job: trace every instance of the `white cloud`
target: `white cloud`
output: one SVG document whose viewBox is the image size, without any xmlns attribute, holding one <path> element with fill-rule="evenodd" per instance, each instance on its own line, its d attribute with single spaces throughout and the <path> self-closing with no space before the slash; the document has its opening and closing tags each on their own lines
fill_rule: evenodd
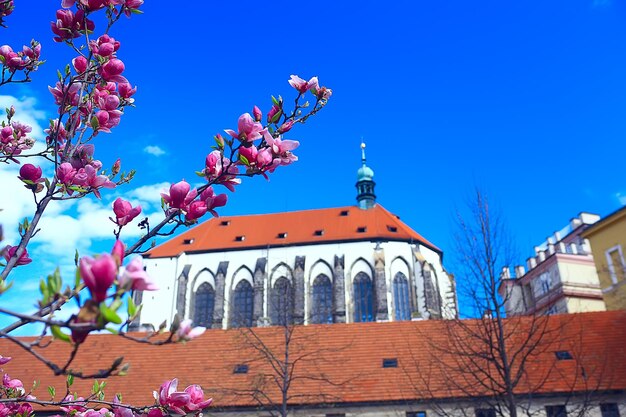
<svg viewBox="0 0 626 417">
<path fill-rule="evenodd" d="M 615 194 L 615 196 L 618 200 L 621 205 L 626 205 L 626 194 L 624 193 L 619 192 Z"/>
<path fill-rule="evenodd" d="M 158 146 L 154 145 L 149 145 L 144 148 L 143 151 L 154 156 L 161 156 L 165 154 L 166 153 L 163 149 Z"/>
</svg>

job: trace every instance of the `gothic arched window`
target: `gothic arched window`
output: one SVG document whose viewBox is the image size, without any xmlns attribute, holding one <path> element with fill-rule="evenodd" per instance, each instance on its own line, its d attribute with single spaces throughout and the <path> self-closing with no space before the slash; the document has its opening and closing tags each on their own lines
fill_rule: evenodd
<svg viewBox="0 0 626 417">
<path fill-rule="evenodd" d="M 194 309 L 194 316 L 193 320 L 195 325 L 210 328 L 212 323 L 215 300 L 215 292 L 213 288 L 210 284 L 205 282 L 198 288 L 195 294 Z"/>
<path fill-rule="evenodd" d="M 395 306 L 395 320 L 410 320 L 411 318 L 409 287 L 408 281 L 406 277 L 402 272 L 397 272 L 393 280 L 393 294 Z"/>
<path fill-rule="evenodd" d="M 312 298 L 311 321 L 312 323 L 316 324 L 333 323 L 332 306 L 333 291 L 330 279 L 325 274 L 319 274 L 313 283 L 312 290 Z"/>
<path fill-rule="evenodd" d="M 374 321 L 374 294 L 372 281 L 367 274 L 360 272 L 356 275 L 353 283 L 354 305 L 354 322 L 369 322 Z"/>
<path fill-rule="evenodd" d="M 241 280 L 234 289 L 232 308 L 233 306 L 231 317 L 231 327 L 237 328 L 242 327 L 252 327 L 253 319 L 253 305 L 254 295 L 252 285 L 246 280 Z"/>
<path fill-rule="evenodd" d="M 286 277 L 280 277 L 275 283 L 271 293 L 270 302 L 271 303 L 270 308 L 271 314 L 270 316 L 272 324 L 277 325 L 287 325 L 293 323 L 293 294 L 291 282 Z"/>
</svg>

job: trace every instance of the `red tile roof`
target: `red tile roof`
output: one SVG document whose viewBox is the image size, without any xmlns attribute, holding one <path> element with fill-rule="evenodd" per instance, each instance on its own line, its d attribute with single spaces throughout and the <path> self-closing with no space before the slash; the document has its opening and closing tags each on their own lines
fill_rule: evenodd
<svg viewBox="0 0 626 417">
<path fill-rule="evenodd" d="M 341 241 L 383 240 L 410 241 L 418 242 L 438 252 L 442 251 L 404 223 L 396 216 L 379 205 L 370 209 L 364 210 L 354 206 L 246 216 L 225 216 L 208 220 L 156 247 L 148 252 L 147 256 L 154 258 L 177 256 L 182 253 L 231 250 L 252 248 L 325 243 Z"/>
<path fill-rule="evenodd" d="M 313 404 L 322 402 L 338 404 L 376 403 L 434 398 L 461 398 L 467 395 L 448 383 L 464 376 L 449 370 L 447 374 L 439 371 L 432 359 L 451 361 L 434 346 L 444 346 L 451 330 L 456 328 L 453 321 L 433 321 L 366 323 L 298 326 L 295 330 L 290 350 L 292 360 L 299 358 L 290 393 L 293 404 Z M 262 381 L 261 375 L 274 375 L 269 363 L 250 347 L 242 330 L 210 330 L 198 339 L 186 344 L 152 346 L 136 343 L 111 335 L 90 335 L 81 348 L 72 367 L 88 372 L 103 368 L 120 356 L 132 364 L 128 376 L 108 378 L 106 391 L 110 397 L 119 391 L 126 402 L 144 406 L 153 402 L 151 393 L 165 380 L 178 377 L 182 385 L 197 383 L 214 398 L 216 407 L 251 407 L 257 404 L 247 392 Z M 517 388 L 520 394 L 532 389 L 535 395 L 592 390 L 626 390 L 626 311 L 605 312 L 550 316 L 547 326 L 551 336 L 543 341 L 529 359 L 526 367 L 528 379 Z M 65 377 L 54 377 L 51 371 L 8 340 L 0 338 L 0 354 L 14 357 L 3 369 L 13 377 L 18 377 L 25 382 L 39 380 L 40 386 L 35 394 L 44 399 L 49 385 L 55 386 L 57 393 L 64 392 Z M 275 353 L 280 357 L 284 329 L 280 327 L 254 328 L 255 334 Z M 70 345 L 55 341 L 39 352 L 60 365 L 65 362 L 70 352 Z M 506 325 L 515 331 L 507 342 L 513 345 L 522 343 L 521 336 L 533 322 L 527 316 L 508 319 Z M 93 381 L 77 380 L 72 389 L 79 393 L 88 393 Z M 574 360 L 556 360 L 555 351 L 568 350 Z M 236 364 L 249 364 L 248 374 L 234 374 Z M 382 368 L 382 360 L 396 358 L 399 367 Z M 280 397 L 268 382 L 266 393 L 277 402 Z M 479 321 L 463 321 L 466 326 L 477 326 Z M 321 374 L 333 384 L 321 382 L 317 379 Z M 476 386 L 475 395 L 485 395 L 485 391 Z"/>
</svg>

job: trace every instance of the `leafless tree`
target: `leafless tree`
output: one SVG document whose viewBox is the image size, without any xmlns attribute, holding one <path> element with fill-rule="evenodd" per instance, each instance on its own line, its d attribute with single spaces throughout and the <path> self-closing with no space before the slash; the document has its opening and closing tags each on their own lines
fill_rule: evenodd
<svg viewBox="0 0 626 417">
<path fill-rule="evenodd" d="M 457 231 L 455 236 L 460 303 L 473 319 L 459 319 L 446 322 L 444 334 L 431 339 L 429 360 L 416 361 L 410 366 L 421 366 L 420 381 L 413 381 L 420 397 L 431 400 L 438 414 L 449 414 L 450 410 L 437 401 L 443 397 L 467 399 L 473 409 L 485 410 L 475 414 L 484 416 L 495 415 L 516 417 L 520 414 L 531 415 L 536 412 L 536 396 L 550 386 L 562 386 L 567 380 L 566 401 L 576 399 L 576 414 L 584 415 L 591 401 L 592 393 L 598 392 L 607 375 L 598 356 L 592 358 L 593 368 L 585 368 L 586 353 L 581 350 L 582 335 L 567 328 L 569 321 L 567 316 L 552 318 L 540 314 L 506 317 L 505 310 L 508 295 L 501 296 L 498 290 L 502 281 L 501 269 L 512 264 L 515 258 L 512 241 L 504 222 L 482 191 L 477 189 L 466 214 L 457 214 Z M 562 351 L 571 360 L 565 375 L 556 353 Z M 451 414 L 465 414 L 469 408 L 466 403 L 462 410 L 456 409 Z"/>
<path fill-rule="evenodd" d="M 329 345 L 322 335 L 328 329 L 328 325 L 304 325 L 303 320 L 294 317 L 293 304 L 293 294 L 289 285 L 278 286 L 271 291 L 269 297 L 271 317 L 267 320 L 272 325 L 264 327 L 240 327 L 238 336 L 241 355 L 246 359 L 240 363 L 253 375 L 248 379 L 248 386 L 223 387 L 219 390 L 224 393 L 253 400 L 264 413 L 273 416 L 287 417 L 290 410 L 298 406 L 314 403 L 317 405 L 335 402 L 339 398 L 334 396 L 330 392 L 349 383 L 349 378 L 337 380 L 330 377 L 323 371 L 330 366 L 339 366 L 342 351 L 349 348 L 349 344 L 340 346 Z"/>
</svg>

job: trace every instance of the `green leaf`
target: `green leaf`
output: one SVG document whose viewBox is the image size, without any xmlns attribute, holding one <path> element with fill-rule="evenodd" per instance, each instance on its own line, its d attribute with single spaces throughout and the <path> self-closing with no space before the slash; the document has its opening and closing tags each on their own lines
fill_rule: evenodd
<svg viewBox="0 0 626 417">
<path fill-rule="evenodd" d="M 117 324 L 121 324 L 122 320 L 116 312 L 108 307 L 107 307 L 105 303 L 104 302 L 100 304 L 99 308 L 102 315 L 106 322 L 111 322 Z"/>
<path fill-rule="evenodd" d="M 70 373 L 67 377 L 67 386 L 69 387 L 73 385 L 74 380 L 74 376 L 71 374 Z"/>
<path fill-rule="evenodd" d="M 116 312 L 120 308 L 123 303 L 121 299 L 117 298 L 112 303 L 109 308 Z"/>
<path fill-rule="evenodd" d="M 127 304 L 127 313 L 130 319 L 132 319 L 135 315 L 137 311 L 137 307 L 133 299 L 133 297 L 128 297 Z"/>
<path fill-rule="evenodd" d="M 119 331 L 115 329 L 110 327 L 106 327 L 105 330 L 106 330 L 112 334 L 116 335 L 119 334 Z"/>
<path fill-rule="evenodd" d="M 78 289 L 81 283 L 81 277 L 80 270 L 77 266 L 75 276 L 75 288 Z"/>
<path fill-rule="evenodd" d="M 278 122 L 282 114 L 282 111 L 279 111 L 272 117 L 271 122 L 274 123 Z"/>
<path fill-rule="evenodd" d="M 98 130 L 99 126 L 99 122 L 96 116 L 93 116 L 90 121 L 90 125 L 93 130 Z"/>
<path fill-rule="evenodd" d="M 54 387 L 52 386 L 48 386 L 48 391 L 51 397 L 51 399 L 54 399 L 55 395 L 56 392 Z"/>
<path fill-rule="evenodd" d="M 279 106 L 280 104 L 278 100 L 272 95 L 271 98 L 274 105 Z"/>
<path fill-rule="evenodd" d="M 98 380 L 95 380 L 92 386 L 92 391 L 91 389 L 92 394 L 96 394 L 99 390 L 99 385 L 97 381 Z"/>
<path fill-rule="evenodd" d="M 71 340 L 69 336 L 61 331 L 61 329 L 57 326 L 50 326 L 51 332 L 54 338 L 71 344 Z"/>
<path fill-rule="evenodd" d="M 247 158 L 244 156 L 240 154 L 239 155 L 239 159 L 245 166 L 249 166 L 250 164 Z"/>
</svg>

